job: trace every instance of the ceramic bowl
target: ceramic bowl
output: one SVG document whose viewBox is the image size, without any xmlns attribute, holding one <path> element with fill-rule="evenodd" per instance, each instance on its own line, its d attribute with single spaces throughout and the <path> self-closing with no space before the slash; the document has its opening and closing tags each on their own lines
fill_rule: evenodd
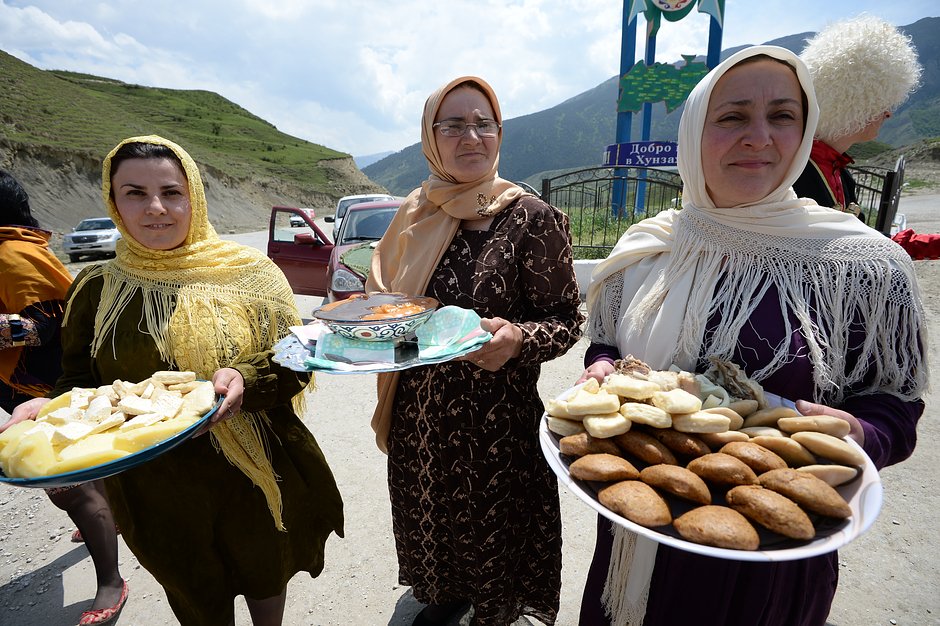
<svg viewBox="0 0 940 626">
<path fill-rule="evenodd" d="M 331 331 L 350 339 L 366 341 L 397 341 L 412 333 L 429 319 L 439 304 L 434 298 L 424 297 L 414 297 L 396 293 L 375 293 L 328 304 L 314 311 L 314 317 L 324 322 Z M 377 308 L 389 305 L 393 306 L 406 304 L 419 306 L 421 311 L 408 315 L 388 317 L 378 319 L 369 319 Z"/>
</svg>

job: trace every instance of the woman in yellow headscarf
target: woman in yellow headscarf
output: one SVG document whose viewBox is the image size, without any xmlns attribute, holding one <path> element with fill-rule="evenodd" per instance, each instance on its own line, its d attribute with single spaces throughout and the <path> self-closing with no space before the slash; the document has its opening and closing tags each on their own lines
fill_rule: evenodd
<svg viewBox="0 0 940 626">
<path fill-rule="evenodd" d="M 461 77 L 447 83 L 426 100 L 422 126 L 422 147 L 432 175 L 407 197 L 377 247 L 367 288 L 433 296 L 443 304 L 476 310 L 493 339 L 463 360 L 380 375 L 379 404 L 373 419 L 379 446 L 388 452 L 389 487 L 401 583 L 411 585 L 416 599 L 429 605 L 414 620 L 416 626 L 442 624 L 472 603 L 475 626 L 512 624 L 520 615 L 531 615 L 546 624 L 554 623 L 559 601 L 561 554 L 560 513 L 556 481 L 539 450 L 537 431 L 543 408 L 537 387 L 541 363 L 564 354 L 580 337 L 579 291 L 574 273 L 567 216 L 497 174 L 502 116 L 493 90 L 480 78 Z"/>
<path fill-rule="evenodd" d="M 83 270 L 71 288 L 62 334 L 64 371 L 52 394 L 109 383 L 115 379 L 138 381 L 159 370 L 188 370 L 214 382 L 216 392 L 225 395 L 207 436 L 193 438 L 172 451 L 105 481 L 110 501 L 125 541 L 139 560 L 163 586 L 175 615 L 184 626 L 234 623 L 234 597 L 244 595 L 255 625 L 281 623 L 288 580 L 300 570 L 317 576 L 323 568 L 324 545 L 331 531 L 343 536 L 342 501 L 318 443 L 296 415 L 310 376 L 284 369 L 270 361 L 270 346 L 300 321 L 289 285 L 277 267 L 259 251 L 220 239 L 209 222 L 203 185 L 195 162 L 180 146 L 157 136 L 127 138 L 108 155 L 103 164 L 103 195 L 108 211 L 122 235 L 115 260 Z"/>
</svg>

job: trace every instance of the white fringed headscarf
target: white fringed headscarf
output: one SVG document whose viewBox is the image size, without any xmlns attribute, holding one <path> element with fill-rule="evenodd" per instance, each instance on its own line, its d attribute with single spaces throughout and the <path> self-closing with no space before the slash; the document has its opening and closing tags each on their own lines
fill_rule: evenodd
<svg viewBox="0 0 940 626">
<path fill-rule="evenodd" d="M 814 366 L 815 400 L 839 405 L 845 388 L 861 384 L 872 362 L 878 367 L 870 384 L 861 393 L 890 393 L 906 400 L 921 397 L 929 377 L 920 350 L 926 343 L 923 309 L 911 259 L 897 244 L 866 226 L 853 215 L 818 206 L 809 199 L 798 199 L 790 187 L 807 164 L 819 111 L 808 72 L 795 53 L 773 46 L 755 46 L 734 54 L 710 72 L 690 94 L 680 123 L 678 161 L 684 185 L 682 211 L 667 210 L 630 228 L 594 272 L 588 291 L 588 308 L 604 307 L 599 300 L 605 278 L 623 272 L 622 317 L 616 328 L 619 353 L 642 357 L 652 368 L 663 369 L 674 363 L 692 371 L 702 354 L 731 359 L 740 331 L 770 287 L 777 287 L 781 310 L 794 313 Z M 709 98 L 718 80 L 737 63 L 756 55 L 766 55 L 793 65 L 808 102 L 803 141 L 782 183 L 762 200 L 734 207 L 716 207 L 707 193 L 702 165 L 702 137 Z M 643 538 L 617 527 L 605 599 L 617 625 L 642 623 L 656 550 Z M 760 382 L 789 361 L 790 342 L 780 342 L 768 364 L 750 375 Z M 856 362 L 846 362 L 850 327 L 862 319 L 869 330 Z M 706 339 L 705 326 L 715 316 L 719 323 Z"/>
</svg>

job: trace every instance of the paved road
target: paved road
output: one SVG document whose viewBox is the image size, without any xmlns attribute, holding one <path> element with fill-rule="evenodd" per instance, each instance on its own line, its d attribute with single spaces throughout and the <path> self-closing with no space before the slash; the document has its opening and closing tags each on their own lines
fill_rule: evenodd
<svg viewBox="0 0 940 626">
<path fill-rule="evenodd" d="M 319 375 L 304 421 L 320 442 L 332 466 L 346 503 L 346 539 L 328 541 L 325 572 L 316 580 L 297 575 L 290 584 L 285 624 L 353 626 L 381 624 L 408 626 L 418 608 L 407 588 L 399 587 L 385 478 L 385 457 L 376 449 L 369 424 L 374 398 L 372 375 Z M 940 506 L 937 478 L 940 474 L 940 406 L 935 390 L 928 397 L 917 450 L 911 460 L 882 472 L 886 500 L 880 517 L 867 534 L 840 552 L 840 586 L 829 622 L 831 626 L 940 624 L 940 552 L 934 519 Z M 68 542 L 71 525 L 40 493 L 0 486 L 0 623 L 33 626 L 74 623 L 94 594 L 93 568 L 84 548 Z M 582 585 L 593 545 L 595 516 L 573 494 L 561 489 L 564 528 L 563 581 L 559 626 L 576 625 Z M 130 579 L 131 595 L 120 624 L 176 624 L 159 587 L 121 543 L 121 572 Z M 543 398 L 553 397 L 568 387 L 579 375 L 586 342 L 580 341 L 567 355 L 545 364 L 539 386 Z M 901 200 L 909 225 L 922 232 L 940 232 L 940 223 L 933 221 L 940 196 L 913 196 Z M 930 350 L 934 363 L 940 350 L 940 290 L 932 290 L 924 295 L 932 328 Z M 922 284 L 940 285 L 940 262 L 918 263 Z M 226 236 L 264 249 L 265 232 Z M 320 299 L 297 296 L 302 314 L 307 316 Z M 250 624 L 243 602 L 239 603 L 238 624 Z"/>
</svg>

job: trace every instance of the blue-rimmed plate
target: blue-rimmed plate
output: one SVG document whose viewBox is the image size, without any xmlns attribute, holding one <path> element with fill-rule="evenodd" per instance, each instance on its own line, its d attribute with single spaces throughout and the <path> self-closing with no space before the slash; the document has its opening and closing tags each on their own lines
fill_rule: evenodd
<svg viewBox="0 0 940 626">
<path fill-rule="evenodd" d="M 143 450 L 99 465 L 54 475 L 29 478 L 9 478 L 0 470 L 0 483 L 18 487 L 41 488 L 66 487 L 112 476 L 147 462 L 158 456 L 167 452 L 183 443 L 197 433 L 216 412 L 224 398 L 219 396 L 212 408 L 197 421 L 188 427 L 176 434 Z"/>
</svg>

